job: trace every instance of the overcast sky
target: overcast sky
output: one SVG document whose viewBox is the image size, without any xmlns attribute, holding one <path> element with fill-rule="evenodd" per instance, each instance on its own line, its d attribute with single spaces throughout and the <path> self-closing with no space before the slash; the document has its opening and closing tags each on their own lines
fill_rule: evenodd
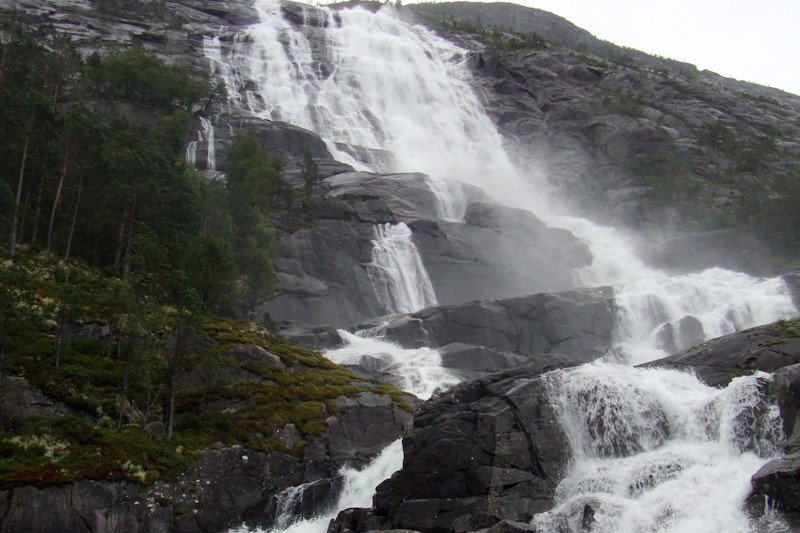
<svg viewBox="0 0 800 533">
<path fill-rule="evenodd" d="M 599 38 L 654 54 L 693 63 L 700 69 L 707 69 L 726 76 L 775 87 L 800 95 L 800 0 L 509 0 L 560 15 Z"/>
</svg>

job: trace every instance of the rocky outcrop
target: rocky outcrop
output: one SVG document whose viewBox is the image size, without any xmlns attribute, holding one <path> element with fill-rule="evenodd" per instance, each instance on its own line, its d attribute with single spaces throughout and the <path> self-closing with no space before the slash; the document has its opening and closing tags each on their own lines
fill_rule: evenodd
<svg viewBox="0 0 800 533">
<path fill-rule="evenodd" d="M 793 319 L 734 333 L 710 340 L 698 346 L 677 354 L 643 365 L 669 367 L 694 371 L 703 382 L 713 386 L 724 387 L 735 377 L 757 371 L 773 372 L 778 369 L 800 363 L 800 319 Z"/>
<path fill-rule="evenodd" d="M 147 532 L 215 533 L 246 523 L 253 526 L 270 527 L 281 512 L 292 512 L 296 516 L 309 517 L 333 504 L 342 487 L 339 471 L 343 466 L 362 466 L 411 427 L 412 416 L 407 405 L 399 404 L 387 394 L 365 390 L 359 394 L 336 397 L 334 412 L 327 414 L 325 430 L 318 436 L 302 435 L 292 423 L 287 424 L 272 435 L 255 435 L 259 439 L 272 438 L 289 450 L 300 451 L 301 458 L 279 452 L 264 452 L 237 446 L 205 451 L 182 474 L 172 481 L 159 480 L 147 486 L 140 486 L 129 481 L 83 480 L 60 486 L 43 487 L 23 486 L 0 491 L 0 530 L 9 533 L 26 533 L 30 531 L 80 533 Z M 0 423 L 18 423 L 24 417 L 38 415 L 52 416 L 75 415 L 72 409 L 30 388 L 22 377 L 3 376 L 0 406 Z M 223 357 L 280 368 L 286 368 L 277 356 L 255 345 L 238 344 L 224 353 Z M 225 377 L 250 383 L 264 379 L 257 374 L 240 369 L 238 374 Z M 290 488 L 295 494 L 291 508 L 281 508 L 282 497 Z M 206 407 L 212 411 L 237 407 L 226 402 L 209 402 Z M 192 386 L 193 375 L 180 379 L 185 386 Z M 374 385 L 364 382 L 353 382 L 368 389 Z M 405 403 L 416 404 L 416 400 L 409 396 Z M 299 446 L 302 437 L 306 446 Z"/>
<path fill-rule="evenodd" d="M 86 480 L 63 487 L 52 487 L 41 489 L 28 486 L 0 492 L 0 529 L 9 533 L 37 531 L 43 533 L 75 533 L 125 531 L 136 533 L 160 533 L 169 531 L 172 514 L 168 508 L 156 505 L 154 509 L 149 509 L 147 499 L 130 483 L 99 482 Z"/>
<path fill-rule="evenodd" d="M 340 516 L 329 531 L 357 531 L 364 526 L 407 529 L 426 532 L 466 532 L 490 527 L 504 520 L 529 522 L 533 515 L 551 507 L 554 490 L 568 463 L 568 443 L 546 398 L 545 384 L 539 375 L 542 368 L 534 364 L 488 378 L 461 385 L 424 404 L 415 415 L 413 431 L 404 439 L 404 468 L 377 487 L 373 511 L 354 511 Z"/>
</svg>

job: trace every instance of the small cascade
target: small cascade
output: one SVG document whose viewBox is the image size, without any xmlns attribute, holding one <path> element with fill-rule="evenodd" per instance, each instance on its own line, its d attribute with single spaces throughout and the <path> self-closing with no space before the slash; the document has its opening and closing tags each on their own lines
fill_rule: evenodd
<svg viewBox="0 0 800 533">
<path fill-rule="evenodd" d="M 743 532 L 752 530 L 741 506 L 750 491 L 750 475 L 771 457 L 779 453 L 783 436 L 778 407 L 769 403 L 764 388 L 771 377 L 766 374 L 737 378 L 724 390 L 707 387 L 690 374 L 666 369 L 638 369 L 605 363 L 596 363 L 548 374 L 549 393 L 572 449 L 573 465 L 556 490 L 557 505 L 552 511 L 537 516 L 534 523 L 544 531 L 586 531 L 586 508 L 591 509 L 592 532 L 730 531 Z"/>
<path fill-rule="evenodd" d="M 200 145 L 204 144 L 206 148 L 206 161 L 205 170 L 216 171 L 216 149 L 214 127 L 210 119 L 204 117 L 200 117 L 201 127 L 197 132 L 197 139 L 187 143 L 184 154 L 185 160 L 196 169 L 197 165 L 197 150 Z"/>
<path fill-rule="evenodd" d="M 196 156 L 198 141 L 196 140 L 188 142 L 185 148 L 185 159 L 192 167 L 196 167 Z"/>
<path fill-rule="evenodd" d="M 429 187 L 434 194 L 436 199 L 437 216 L 440 220 L 452 222 L 462 222 L 467 206 L 467 200 L 463 185 L 459 181 L 428 177 L 427 182 Z"/>
<path fill-rule="evenodd" d="M 343 469 L 340 474 L 343 478 L 344 488 L 336 503 L 331 510 L 311 519 L 305 519 L 292 522 L 291 517 L 287 516 L 283 524 L 276 524 L 274 528 L 268 531 L 281 531 L 287 533 L 318 533 L 326 531 L 330 521 L 337 516 L 340 510 L 355 507 L 369 507 L 377 485 L 402 467 L 403 455 L 402 444 L 399 439 L 386 448 L 368 465 L 362 469 L 348 468 Z M 245 526 L 229 529 L 229 533 L 266 533 L 263 529 L 251 529 Z M 289 493 L 298 487 L 292 487 L 283 493 Z"/>
<path fill-rule="evenodd" d="M 216 171 L 216 149 L 215 142 L 214 127 L 210 120 L 204 117 L 200 117 L 201 124 L 203 129 L 201 133 L 201 140 L 205 140 L 207 148 L 206 170 Z"/>
<path fill-rule="evenodd" d="M 385 380 L 392 382 L 398 389 L 410 392 L 421 399 L 429 399 L 434 393 L 455 386 L 460 380 L 442 366 L 441 356 L 437 350 L 430 348 L 407 349 L 385 341 L 378 337 L 363 337 L 340 329 L 339 334 L 345 342 L 345 346 L 325 353 L 326 357 L 339 364 L 346 365 L 357 365 L 363 369 L 368 369 L 384 376 Z"/>
<path fill-rule="evenodd" d="M 578 286 L 614 285 L 616 313 L 615 351 L 620 360 L 634 365 L 658 359 L 691 347 L 708 339 L 798 315 L 789 288 L 781 278 L 758 278 L 742 273 L 716 268 L 686 275 L 674 276 L 648 266 L 633 253 L 634 246 L 615 229 L 596 225 L 586 220 L 569 217 L 553 216 L 548 220 L 550 224 L 567 228 L 589 245 L 593 258 L 591 265 L 574 273 Z"/>
<path fill-rule="evenodd" d="M 279 529 L 284 529 L 294 520 L 294 510 L 298 504 L 302 499 L 304 491 L 308 488 L 311 483 L 306 483 L 296 486 L 287 488 L 275 497 L 276 510 L 275 527 Z"/>
<path fill-rule="evenodd" d="M 388 314 L 413 312 L 437 304 L 433 287 L 418 251 L 411 238 L 413 233 L 405 223 L 398 224 L 385 224 L 375 226 L 375 240 L 373 240 L 372 261 L 368 266 L 368 271 L 379 302 L 383 305 Z"/>
</svg>

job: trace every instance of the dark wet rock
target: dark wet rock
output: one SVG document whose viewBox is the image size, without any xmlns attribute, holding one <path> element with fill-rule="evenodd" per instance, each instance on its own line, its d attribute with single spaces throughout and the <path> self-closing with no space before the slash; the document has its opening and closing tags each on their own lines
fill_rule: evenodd
<svg viewBox="0 0 800 533">
<path fill-rule="evenodd" d="M 374 515 L 387 517 L 389 526 L 421 531 L 464 532 L 491 527 L 503 520 L 529 522 L 534 514 L 548 509 L 552 504 L 553 492 L 568 462 L 568 444 L 546 397 L 545 385 L 536 368 L 528 366 L 458 386 L 422 405 L 415 415 L 413 431 L 403 440 L 405 457 L 403 468 L 378 487 L 374 501 Z"/>
<path fill-rule="evenodd" d="M 376 515 L 368 509 L 358 508 L 350 508 L 341 511 L 330 523 L 326 533 L 362 533 L 379 530 L 384 532 L 391 531 L 406 531 L 404 530 L 387 530 L 387 518 Z"/>
<path fill-rule="evenodd" d="M 488 533 L 536 533 L 537 531 L 536 526 L 529 523 L 510 520 L 502 520 L 494 525 L 485 532 Z"/>
<path fill-rule="evenodd" d="M 414 241 L 423 259 L 440 304 L 458 304 L 477 299 L 514 297 L 538 292 L 567 290 L 575 287 L 573 271 L 591 263 L 591 255 L 586 245 L 566 230 L 549 227 L 529 212 L 486 202 L 473 202 L 468 205 L 464 217 L 464 223 L 420 221 L 409 225 L 414 232 Z"/>
<path fill-rule="evenodd" d="M 516 296 L 541 291 L 573 288 L 573 270 L 587 265 L 591 259 L 587 247 L 567 231 L 548 227 L 531 213 L 489 203 L 483 192 L 463 185 L 467 206 L 464 223 L 438 221 L 438 207 L 427 177 L 421 174 L 379 174 L 353 172 L 338 174 L 322 181 L 319 189 L 322 195 L 314 206 L 315 218 L 313 225 L 285 235 L 279 243 L 279 257 L 274 263 L 278 286 L 275 296 L 255 313 L 260 316 L 265 311 L 282 321 L 279 325 L 284 330 L 300 327 L 331 326 L 341 328 L 390 312 L 380 300 L 369 271 L 376 234 L 375 225 L 407 223 L 440 304 L 457 304 L 477 298 Z"/>
<path fill-rule="evenodd" d="M 5 533 L 72 533 L 128 531 L 134 533 L 165 533 L 169 531 L 172 516 L 171 509 L 157 506 L 149 510 L 147 497 L 139 492 L 133 484 L 125 482 L 117 483 L 85 480 L 62 487 L 52 487 L 40 489 L 29 486 L 0 491 L 0 529 Z"/>
<path fill-rule="evenodd" d="M 791 513 L 796 517 L 800 516 L 800 453 L 795 453 L 769 462 L 756 472 L 751 479 L 754 493 L 751 497 L 757 500 L 765 496 L 769 498 L 768 502 L 781 510 Z"/>
<path fill-rule="evenodd" d="M 761 514 L 764 508 L 775 508 L 787 514 L 786 520 L 800 526 L 800 363 L 782 368 L 775 373 L 770 388 L 772 394 L 777 401 L 783 423 L 783 431 L 786 436 L 785 447 L 786 455 L 768 462 L 751 477 L 753 492 L 748 501 L 755 514 Z"/>
<path fill-rule="evenodd" d="M 499 352 L 507 352 L 529 357 L 541 354 L 562 354 L 590 360 L 605 354 L 610 347 L 614 320 L 613 291 L 608 288 L 585 289 L 556 293 L 545 293 L 506 299 L 495 299 L 469 302 L 461 305 L 432 307 L 406 315 L 400 315 L 363 324 L 359 329 L 371 329 L 387 340 L 409 347 L 443 347 L 454 343 L 478 346 Z"/>
<path fill-rule="evenodd" d="M 758 371 L 773 372 L 778 369 L 800 363 L 800 319 L 793 319 L 730 334 L 709 341 L 685 351 L 641 366 L 650 367 L 668 367 L 694 371 L 701 380 L 712 386 L 724 387 L 735 377 Z"/>
<path fill-rule="evenodd" d="M 786 452 L 791 454 L 800 453 L 800 363 L 782 368 L 775 373 L 772 386 L 772 390 L 779 406 L 783 423 L 783 430 L 786 437 Z"/>
<path fill-rule="evenodd" d="M 458 343 L 452 343 L 442 347 L 439 351 L 442 361 L 442 366 L 449 369 L 461 379 L 465 381 L 475 379 L 523 364 L 529 359 L 519 354 L 497 351 L 481 346 Z"/>
</svg>

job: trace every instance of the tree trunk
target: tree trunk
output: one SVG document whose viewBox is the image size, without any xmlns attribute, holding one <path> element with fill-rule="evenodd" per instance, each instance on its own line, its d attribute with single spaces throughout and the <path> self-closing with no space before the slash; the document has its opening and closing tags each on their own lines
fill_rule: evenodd
<svg viewBox="0 0 800 533">
<path fill-rule="evenodd" d="M 51 252 L 51 242 L 55 216 L 58 204 L 60 203 L 62 189 L 66 174 L 68 163 L 69 149 L 67 148 L 64 155 L 61 174 L 59 180 L 56 193 L 51 211 L 48 228 L 47 240 L 46 245 L 45 262 L 49 263 Z"/>
<path fill-rule="evenodd" d="M 173 434 L 173 430 L 175 411 L 175 401 L 177 380 L 176 377 L 176 371 L 173 371 L 171 376 L 170 389 L 169 412 L 168 422 L 167 439 L 171 441 Z"/>
<path fill-rule="evenodd" d="M 121 426 L 123 413 L 124 402 L 126 399 L 128 393 L 130 370 L 132 362 L 132 358 L 129 349 L 126 357 L 124 370 L 122 396 L 117 426 L 118 430 Z"/>
<path fill-rule="evenodd" d="M 57 101 L 59 92 L 60 80 L 60 76 L 56 76 L 53 98 L 52 103 L 52 110 L 53 114 L 55 114 L 57 110 Z"/>
<path fill-rule="evenodd" d="M 45 180 L 44 173 L 40 178 L 37 193 L 35 204 L 33 222 L 33 231 L 31 239 L 31 246 L 36 246 L 38 234 L 39 224 L 39 219 L 41 211 L 41 204 L 42 196 Z"/>
<path fill-rule="evenodd" d="M 71 246 L 74 234 L 77 218 L 79 208 L 81 199 L 83 176 L 80 176 L 79 181 L 76 201 L 71 224 L 68 237 L 64 259 L 64 263 L 68 263 L 70 254 Z"/>
<path fill-rule="evenodd" d="M 124 260 L 122 280 L 127 280 L 130 270 L 130 259 L 132 248 L 132 241 L 134 225 L 134 221 L 137 197 L 134 196 L 131 208 L 130 217 L 129 217 L 127 241 Z"/>
<path fill-rule="evenodd" d="M 18 214 L 24 178 L 25 167 L 28 155 L 29 141 L 29 135 L 26 135 L 20 167 L 17 189 L 14 208 L 13 221 L 10 236 L 10 254 L 12 261 L 14 257 L 16 242 L 16 233 L 18 221 Z"/>
<path fill-rule="evenodd" d="M 115 270 L 119 271 L 119 267 L 122 255 L 122 246 L 124 237 L 125 227 L 130 207 L 130 198 L 128 198 L 125 203 L 122 215 L 118 227 L 117 246 L 116 244 L 115 256 L 113 265 Z"/>
<path fill-rule="evenodd" d="M 24 232 L 30 195 L 30 188 L 28 188 L 27 192 L 26 190 L 25 200 L 22 207 L 22 214 L 18 234 L 20 236 L 20 240 L 24 239 Z"/>
</svg>

